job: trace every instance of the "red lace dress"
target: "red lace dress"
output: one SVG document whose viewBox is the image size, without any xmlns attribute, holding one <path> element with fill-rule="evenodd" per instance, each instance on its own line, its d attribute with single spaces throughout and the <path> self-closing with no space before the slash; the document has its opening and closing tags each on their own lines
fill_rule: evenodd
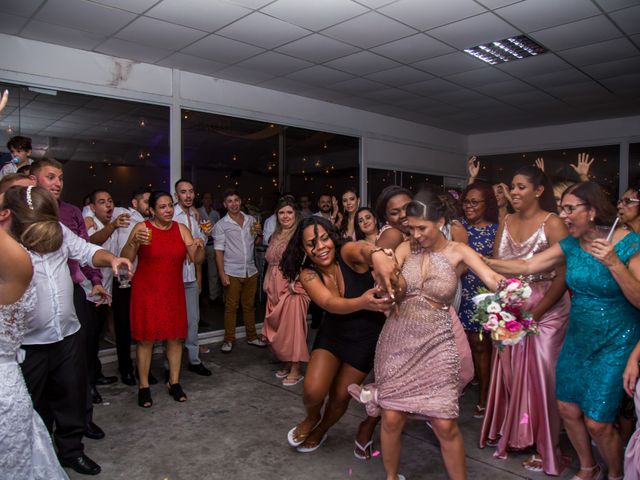
<svg viewBox="0 0 640 480">
<path fill-rule="evenodd" d="M 145 226 L 152 231 L 151 245 L 140 245 L 138 252 L 138 266 L 132 281 L 130 312 L 132 338 L 136 340 L 154 341 L 180 339 L 186 338 L 187 330 L 186 302 L 183 280 L 183 265 L 187 251 L 177 223 L 173 222 L 168 230 L 158 229 L 146 220 Z"/>
</svg>

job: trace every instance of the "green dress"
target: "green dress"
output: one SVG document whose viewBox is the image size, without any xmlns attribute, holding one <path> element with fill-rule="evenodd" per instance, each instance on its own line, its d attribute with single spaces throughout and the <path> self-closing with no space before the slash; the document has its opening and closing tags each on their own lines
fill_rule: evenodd
<svg viewBox="0 0 640 480">
<path fill-rule="evenodd" d="M 570 236 L 559 242 L 566 258 L 566 282 L 572 293 L 572 298 L 568 331 L 558 360 L 556 374 L 556 391 L 558 400 L 578 404 L 586 416 L 599 422 L 613 422 L 617 416 L 623 395 L 622 376 L 629 354 L 640 339 L 640 311 L 628 302 L 608 269 L 590 254 L 584 251 L 576 238 Z M 615 245 L 615 252 L 624 264 L 628 265 L 629 259 L 640 250 L 640 235 L 632 232 L 628 234 Z"/>
</svg>

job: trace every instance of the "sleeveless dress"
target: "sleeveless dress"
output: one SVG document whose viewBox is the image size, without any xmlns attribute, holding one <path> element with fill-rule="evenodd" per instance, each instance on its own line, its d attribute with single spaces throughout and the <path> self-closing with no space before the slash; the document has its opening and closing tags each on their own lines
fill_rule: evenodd
<svg viewBox="0 0 640 480">
<path fill-rule="evenodd" d="M 313 346 L 313 350 L 318 349 L 327 350 L 344 362 L 364 373 L 369 373 L 373 366 L 376 344 L 386 318 L 383 313 L 364 310 L 360 310 L 346 315 L 327 313 L 320 327 Z M 343 298 L 356 298 L 374 286 L 374 280 L 370 272 L 359 273 L 352 270 L 338 255 L 338 264 L 343 276 L 345 289 Z"/>
<path fill-rule="evenodd" d="M 628 443 L 626 448 L 624 462 L 624 478 L 627 480 L 640 480 L 640 423 L 636 425 L 636 429 Z M 635 402 L 635 408 L 636 418 L 640 418 L 640 381 L 636 385 L 634 398 Z"/>
<path fill-rule="evenodd" d="M 144 221 L 146 227 L 152 230 L 151 245 L 140 245 L 138 252 L 138 265 L 132 281 L 130 314 L 132 339 L 143 341 L 156 341 L 180 339 L 186 338 L 187 330 L 186 302 L 183 278 L 183 265 L 187 251 L 178 224 L 174 221 L 168 230 L 158 229 L 149 221 Z"/>
<path fill-rule="evenodd" d="M 558 357 L 566 332 L 570 304 L 569 296 L 567 293 L 538 320 L 540 335 L 526 337 L 520 344 L 506 348 L 501 352 L 494 348 L 491 377 L 488 400 L 480 437 L 480 447 L 484 448 L 488 439 L 499 440 L 494 456 L 505 459 L 508 449 L 524 449 L 534 444 L 543 461 L 543 471 L 549 475 L 559 475 L 563 469 L 559 447 L 560 419 L 556 403 L 555 391 L 556 381 L 554 374 Z M 505 225 L 498 252 L 498 259 L 528 258 L 547 249 L 549 245 L 544 229 L 546 221 L 553 214 L 549 214 L 530 238 L 520 243 L 511 237 L 508 227 L 509 216 L 505 217 Z M 524 307 L 530 311 L 545 295 L 556 273 L 552 271 L 523 277 L 531 286 L 532 294 Z"/>
<path fill-rule="evenodd" d="M 559 400 L 578 404 L 585 415 L 599 422 L 612 422 L 616 419 L 623 396 L 622 374 L 630 353 L 640 339 L 640 311 L 628 302 L 608 269 L 590 254 L 582 249 L 578 240 L 572 237 L 567 237 L 559 243 L 566 257 L 567 273 L 567 285 L 572 289 L 572 301 L 568 332 L 557 364 L 557 396 Z M 613 247 L 622 262 L 627 266 L 631 257 L 640 251 L 640 235 L 631 231 Z"/>
<path fill-rule="evenodd" d="M 454 307 L 454 303 L 459 302 L 460 294 L 460 289 L 457 287 L 453 302 L 449 302 L 451 305 L 450 312 L 452 319 L 453 331 L 460 361 L 459 386 L 459 392 L 462 393 L 467 385 L 474 378 L 474 367 L 472 354 L 467 337 L 462 324 Z M 384 231 L 394 228 L 386 222 L 377 234 L 379 239 Z M 450 228 L 448 232 L 443 232 L 448 240 L 451 240 Z M 408 235 L 402 234 L 405 241 L 410 239 Z M 456 283 L 459 287 L 459 278 Z"/>
<path fill-rule="evenodd" d="M 49 434 L 41 418 L 34 410 L 23 376 L 16 358 L 27 328 L 27 315 L 34 310 L 36 302 L 35 286 L 33 281 L 18 302 L 8 305 L 0 305 L 0 478 L 5 479 L 35 480 L 68 479 L 58 460 Z"/>
<path fill-rule="evenodd" d="M 475 309 L 475 305 L 472 298 L 477 295 L 478 288 L 485 286 L 473 271 L 469 270 L 461 276 L 462 291 L 459 312 L 460 320 L 465 330 L 472 332 L 479 332 L 481 328 L 479 324 L 470 321 Z M 476 227 L 470 224 L 463 218 L 461 222 L 465 228 L 468 234 L 468 245 L 475 251 L 481 255 L 488 257 L 492 257 L 495 238 L 497 232 L 498 224 L 491 223 L 483 227 Z"/>
<path fill-rule="evenodd" d="M 385 324 L 377 344 L 375 359 L 375 384 L 364 386 L 373 393 L 373 399 L 366 403 L 367 413 L 371 416 L 380 416 L 381 409 L 405 412 L 421 418 L 456 419 L 459 413 L 458 395 L 460 360 L 453 331 L 450 309 L 457 288 L 458 276 L 444 254 L 440 252 L 428 253 L 410 253 L 403 265 L 402 273 L 407 283 L 407 292 L 397 311 L 392 313 Z M 357 398 L 360 388 L 352 384 L 348 391 Z M 426 278 L 422 278 L 422 261 L 428 261 Z"/>
<path fill-rule="evenodd" d="M 289 281 L 285 279 L 279 267 L 280 261 L 290 238 L 279 235 L 276 237 L 272 236 L 265 256 L 269 266 L 264 281 L 264 290 L 267 296 L 267 301 L 262 333 L 268 340 L 270 348 L 279 360 L 285 362 L 309 362 L 309 353 L 307 345 L 307 335 L 308 325 L 306 319 L 310 299 L 298 280 L 290 287 Z"/>
</svg>

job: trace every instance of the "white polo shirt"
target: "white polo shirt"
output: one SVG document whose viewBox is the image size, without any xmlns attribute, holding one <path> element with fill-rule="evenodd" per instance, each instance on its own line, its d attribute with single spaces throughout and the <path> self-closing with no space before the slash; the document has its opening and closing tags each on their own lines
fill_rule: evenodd
<svg viewBox="0 0 640 480">
<path fill-rule="evenodd" d="M 197 238 L 201 238 L 206 244 L 206 239 L 200 230 L 199 224 L 195 216 L 195 210 L 192 206 L 186 213 L 179 204 L 176 204 L 174 208 L 174 213 L 173 220 L 186 226 L 190 231 L 194 239 Z M 183 279 L 184 283 L 196 281 L 196 277 L 195 264 L 187 257 L 185 260 L 183 267 Z"/>
</svg>

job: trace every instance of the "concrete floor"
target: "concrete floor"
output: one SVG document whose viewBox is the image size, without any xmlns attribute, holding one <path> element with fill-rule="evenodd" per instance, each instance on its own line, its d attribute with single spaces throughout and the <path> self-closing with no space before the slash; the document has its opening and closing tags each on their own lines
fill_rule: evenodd
<svg viewBox="0 0 640 480">
<path fill-rule="evenodd" d="M 268 350 L 248 346 L 241 338 L 230 355 L 221 355 L 218 344 L 210 345 L 212 352 L 201 357 L 214 374 L 210 377 L 201 377 L 184 370 L 181 382 L 189 398 L 185 404 L 175 403 L 161 383 L 152 388 L 154 406 L 147 410 L 137 407 L 137 388 L 118 383 L 100 388 L 105 403 L 96 405 L 94 419 L 106 432 L 106 438 L 100 441 L 85 439 L 86 454 L 102 465 L 102 479 L 150 479 L 165 480 L 208 479 L 301 479 L 318 480 L 385 479 L 380 455 L 370 461 L 356 460 L 352 454 L 354 433 L 364 414 L 363 407 L 353 402 L 344 417 L 330 432 L 327 442 L 313 454 L 299 454 L 286 441 L 287 431 L 303 419 L 302 383 L 286 389 L 273 375 L 279 366 Z M 473 406 L 477 398 L 477 387 L 470 387 L 461 400 L 460 424 L 466 444 L 469 479 L 543 479 L 545 474 L 527 472 L 520 465 L 526 453 L 513 453 L 507 461 L 494 459 L 490 448 L 479 450 L 476 445 L 481 421 L 472 418 Z M 410 421 L 404 433 L 401 472 L 409 479 L 446 479 L 436 437 L 423 422 Z M 162 358 L 155 356 L 153 370 L 162 379 Z M 574 460 L 572 468 L 566 470 L 561 478 L 571 478 L 578 462 Z M 105 374 L 115 374 L 115 363 L 104 365 Z M 70 471 L 71 479 L 87 478 Z M 374 450 L 380 449 L 377 432 Z"/>
</svg>

